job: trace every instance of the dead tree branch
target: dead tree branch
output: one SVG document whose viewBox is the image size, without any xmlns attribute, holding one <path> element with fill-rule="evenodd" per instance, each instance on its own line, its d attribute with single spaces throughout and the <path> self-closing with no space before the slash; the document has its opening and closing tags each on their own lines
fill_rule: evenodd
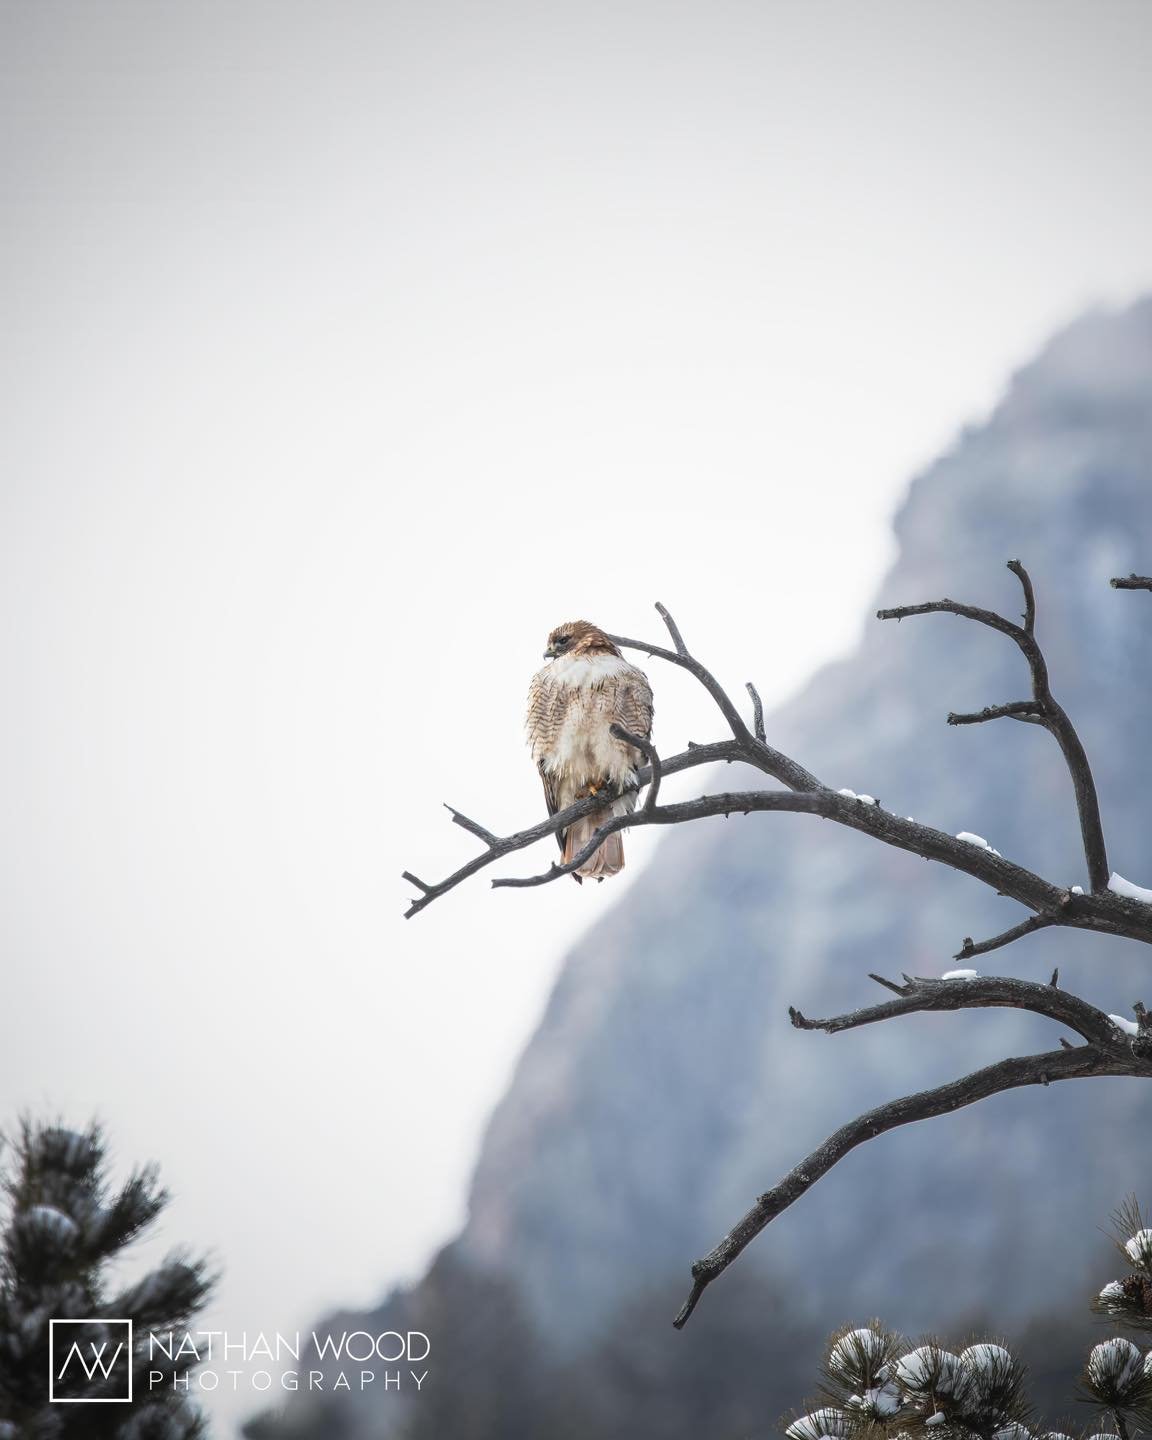
<svg viewBox="0 0 1152 1440">
<path fill-rule="evenodd" d="M 1038 930 L 1063 923 L 1058 915 L 1051 913 L 1038 913 L 995 936 L 981 942 L 973 942 L 970 937 L 966 937 L 961 948 L 953 957 L 958 960 L 967 960 L 1003 947 Z"/>
<path fill-rule="evenodd" d="M 548 884 L 579 867 L 610 833 L 652 825 L 675 825 L 710 817 L 769 812 L 816 815 L 867 834 L 888 845 L 943 864 L 982 881 L 992 889 L 1046 915 L 1059 913 L 1061 918 L 1050 923 L 1152 942 L 1152 907 L 1105 890 L 1099 894 L 1070 897 L 1068 888 L 1054 885 L 1029 870 L 976 845 L 828 789 L 811 792 L 768 790 L 717 793 L 605 820 L 581 854 L 565 865 L 552 864 L 546 871 L 523 877 L 502 877 L 492 881 L 493 888 L 530 888 Z M 582 802 L 565 812 L 564 824 L 596 807 Z M 499 856 L 492 850 L 471 863 L 474 871 Z M 511 838 L 500 843 L 499 855 L 524 846 Z M 1036 926 L 1016 926 L 1013 940 Z M 540 838 L 539 827 L 520 834 Z M 700 749 L 686 753 L 695 759 Z M 1010 941 L 998 937 L 1000 945 Z"/>
<path fill-rule="evenodd" d="M 576 820 L 603 808 L 606 802 L 602 795 L 583 798 L 535 825 L 502 837 L 494 835 L 476 822 L 469 820 L 450 806 L 446 806 L 456 823 L 482 840 L 486 846 L 482 852 L 441 881 L 429 884 L 406 870 L 401 877 L 421 891 L 420 897 L 412 901 L 405 913 L 405 919 L 411 917 L 473 875 L 507 855 L 528 847 L 570 825 Z M 734 741 L 722 741 L 711 744 L 694 746 L 662 762 L 662 776 L 708 764 L 743 759 L 742 754 Z M 638 775 L 641 786 L 651 779 L 651 767 L 644 767 Z M 638 822 L 640 817 L 629 817 Z"/>
<path fill-rule="evenodd" d="M 1080 998 L 1052 986 L 1006 977 L 979 977 L 948 979 L 906 976 L 903 986 L 877 977 L 871 977 L 898 995 L 897 999 L 825 1019 L 810 1020 L 794 1007 L 789 1012 L 794 1027 L 806 1030 L 820 1030 L 830 1034 L 913 1013 L 953 1011 L 974 1008 L 1013 1008 L 1031 1011 L 1068 1026 L 1089 1042 L 1107 1048 L 1115 1046 L 1120 1034 L 1106 1014 Z"/>
<path fill-rule="evenodd" d="M 1017 701 L 994 706 L 986 707 L 978 712 L 965 713 L 949 712 L 947 719 L 948 725 L 961 726 L 981 723 L 991 720 L 1005 717 L 1032 723 L 1041 723 L 1041 714 L 1035 701 Z"/>
<path fill-rule="evenodd" d="M 657 751 L 648 738 L 631 733 L 619 725 L 613 724 L 610 728 L 612 735 L 632 745 L 642 753 L 648 762 L 648 787 L 642 813 L 649 813 L 654 809 L 658 798 L 662 777 L 662 764 Z"/>
<path fill-rule="evenodd" d="M 1077 806 L 1091 891 L 1106 891 L 1110 874 L 1096 788 L 1086 752 L 1068 715 L 1052 694 L 1046 661 L 1034 634 L 1036 610 L 1034 591 L 1030 577 L 1018 559 L 1007 564 L 1020 581 L 1026 601 L 1023 627 L 990 610 L 957 603 L 948 599 L 877 611 L 878 619 L 900 619 L 932 613 L 951 613 L 999 631 L 1014 641 L 1028 663 L 1032 681 L 1033 699 L 992 707 L 976 715 L 949 715 L 949 724 L 966 724 L 1006 716 L 1033 721 L 1048 730 L 1059 744 L 1072 781 Z"/>
<path fill-rule="evenodd" d="M 844 1157 L 861 1144 L 904 1125 L 948 1114 L 996 1094 L 1029 1085 L 1047 1086 L 1057 1081 L 1107 1076 L 1136 1076 L 1152 1079 L 1152 1065 L 1121 1044 L 1106 1047 L 1090 1044 L 1028 1056 L 1008 1058 L 944 1085 L 886 1103 L 854 1119 L 832 1134 L 771 1190 L 762 1195 L 718 1245 L 692 1267 L 693 1284 L 690 1295 L 673 1322 L 678 1330 L 687 1322 L 707 1286 L 718 1277 L 771 1221 L 792 1205 Z"/>
<path fill-rule="evenodd" d="M 1113 588 L 1129 590 L 1152 590 L 1152 577 L 1142 576 L 1132 574 L 1127 577 L 1116 577 L 1111 579 L 1110 583 Z"/>
<path fill-rule="evenodd" d="M 685 670 L 696 678 L 708 692 L 725 718 L 742 753 L 739 757 L 794 790 L 814 790 L 822 788 L 820 781 L 799 763 L 770 746 L 750 731 L 727 693 L 707 668 L 687 651 L 679 631 L 665 607 L 658 602 L 655 607 L 667 625 L 677 648 L 671 651 L 648 642 L 617 635 L 608 636 L 618 647 L 636 650 L 664 660 Z"/>
<path fill-rule="evenodd" d="M 1029 913 L 1018 923 L 983 941 L 966 938 L 956 958 L 966 960 L 1000 949 L 1036 931 L 1057 926 L 1152 942 L 1152 905 L 1112 892 L 1098 800 L 1090 766 L 1075 727 L 1052 693 L 1047 663 L 1035 634 L 1037 607 L 1033 583 L 1021 563 L 1008 562 L 1023 591 L 1022 624 L 983 608 L 946 599 L 878 611 L 879 619 L 897 619 L 945 612 L 996 631 L 1014 641 L 1029 667 L 1032 697 L 947 716 L 951 725 L 967 725 L 1005 718 L 1043 726 L 1058 742 L 1073 786 L 1090 892 L 1057 884 L 1005 858 L 972 837 L 962 838 L 893 814 L 871 800 L 828 787 L 796 760 L 768 744 L 761 700 L 753 684 L 746 685 L 753 707 L 751 728 L 714 675 L 691 653 L 670 613 L 657 604 L 673 648 L 613 635 L 615 645 L 648 654 L 687 671 L 704 687 L 719 710 L 732 737 L 662 759 L 649 740 L 614 727 L 615 735 L 638 748 L 647 762 L 637 779 L 648 791 L 635 813 L 605 817 L 579 855 L 537 874 L 493 879 L 493 888 L 543 886 L 579 868 L 613 832 L 653 825 L 674 825 L 721 815 L 781 812 L 814 816 L 857 830 L 886 845 L 957 870 L 1021 904 Z M 1139 1030 L 1131 1037 L 1090 1003 L 1061 991 L 1055 971 L 1050 984 L 974 976 L 947 980 L 904 977 L 903 984 L 872 976 L 896 998 L 830 1019 L 809 1020 L 796 1009 L 789 1011 L 796 1028 L 834 1033 L 915 1013 L 1003 1007 L 1025 1009 L 1067 1026 L 1086 1043 L 1074 1045 L 1062 1036 L 1059 1050 L 1026 1057 L 1011 1057 L 944 1085 L 882 1105 L 839 1129 L 757 1203 L 719 1244 L 693 1267 L 693 1290 L 674 1323 L 683 1327 L 705 1289 L 767 1225 L 856 1146 L 902 1125 L 948 1113 L 1005 1090 L 1060 1080 L 1120 1075 L 1152 1078 L 1152 1026 L 1142 1005 L 1134 1007 Z M 536 843 L 611 803 L 603 795 L 584 798 L 544 821 L 502 837 L 450 807 L 453 821 L 481 841 L 481 852 L 446 878 L 431 885 L 406 871 L 405 877 L 419 892 L 406 913 L 411 916 L 490 864 Z M 709 793 L 684 801 L 660 804 L 661 781 L 668 775 L 719 762 L 740 762 L 785 787 Z M 1116 588 L 1152 589 L 1152 579 L 1135 576 L 1111 581 Z"/>
</svg>

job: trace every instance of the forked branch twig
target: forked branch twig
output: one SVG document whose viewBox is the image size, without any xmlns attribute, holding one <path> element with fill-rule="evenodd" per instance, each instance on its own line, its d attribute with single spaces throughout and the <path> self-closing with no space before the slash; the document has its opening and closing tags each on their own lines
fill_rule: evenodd
<svg viewBox="0 0 1152 1440">
<path fill-rule="evenodd" d="M 1022 627 L 992 611 L 944 599 L 923 604 L 878 610 L 878 619 L 900 619 L 932 613 L 950 613 L 999 631 L 1014 641 L 1026 659 L 1032 677 L 1032 700 L 990 707 L 976 715 L 948 715 L 950 724 L 969 724 L 1005 716 L 1032 721 L 1046 728 L 1058 742 L 1072 781 L 1078 812 L 1091 891 L 1106 891 L 1110 874 L 1096 788 L 1086 753 L 1071 720 L 1052 694 L 1046 660 L 1035 636 L 1036 603 L 1031 579 L 1018 559 L 1007 564 L 1020 581 L 1026 601 Z"/>
</svg>

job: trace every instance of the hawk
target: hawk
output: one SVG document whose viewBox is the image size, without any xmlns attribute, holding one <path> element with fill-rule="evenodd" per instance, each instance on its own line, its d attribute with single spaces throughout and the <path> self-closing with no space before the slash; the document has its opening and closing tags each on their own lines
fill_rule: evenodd
<svg viewBox="0 0 1152 1440">
<path fill-rule="evenodd" d="M 606 818 L 633 812 L 638 788 L 637 771 L 644 758 L 638 749 L 610 734 L 613 724 L 647 740 L 651 733 L 654 706 L 651 688 L 645 673 L 627 661 L 612 640 L 594 624 L 581 620 L 559 625 L 549 635 L 544 657 L 550 662 L 534 675 L 529 692 L 526 728 L 529 746 L 543 783 L 550 816 L 583 797 L 602 793 L 611 803 L 557 834 L 564 864 L 574 860 Z M 622 836 L 614 832 L 573 874 L 579 884 L 585 875 L 600 880 L 618 873 L 624 866 Z"/>
</svg>

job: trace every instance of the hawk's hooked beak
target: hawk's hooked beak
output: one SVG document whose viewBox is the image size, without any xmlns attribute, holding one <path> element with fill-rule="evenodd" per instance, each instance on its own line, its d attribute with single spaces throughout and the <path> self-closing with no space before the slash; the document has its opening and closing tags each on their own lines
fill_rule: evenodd
<svg viewBox="0 0 1152 1440">
<path fill-rule="evenodd" d="M 550 646 L 543 653 L 543 658 L 556 658 L 558 652 L 555 648 Z"/>
</svg>

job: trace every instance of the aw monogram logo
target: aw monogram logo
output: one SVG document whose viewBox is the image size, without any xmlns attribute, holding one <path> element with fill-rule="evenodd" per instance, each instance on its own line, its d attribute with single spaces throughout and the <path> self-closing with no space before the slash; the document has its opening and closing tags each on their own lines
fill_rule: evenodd
<svg viewBox="0 0 1152 1440">
<path fill-rule="evenodd" d="M 131 1403 L 133 1398 L 133 1322 L 129 1319 L 51 1319 L 49 1324 L 49 1403 Z"/>
</svg>

